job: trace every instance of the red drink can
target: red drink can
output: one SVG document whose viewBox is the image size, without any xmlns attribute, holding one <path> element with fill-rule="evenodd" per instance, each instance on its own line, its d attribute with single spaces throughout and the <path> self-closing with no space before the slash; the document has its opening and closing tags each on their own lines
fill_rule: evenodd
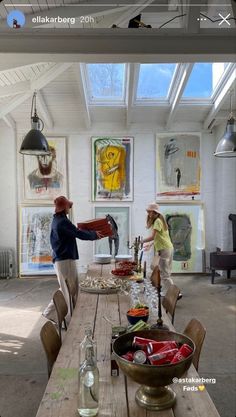
<svg viewBox="0 0 236 417">
<path fill-rule="evenodd" d="M 133 361 L 133 357 L 134 353 L 135 352 L 129 351 L 127 353 L 121 356 L 122 358 L 132 362 Z"/>
<path fill-rule="evenodd" d="M 185 344 L 183 344 L 171 361 L 171 363 L 175 363 L 180 361 L 186 358 L 191 354 L 193 350 L 192 349 L 189 345 Z"/>
<path fill-rule="evenodd" d="M 152 365 L 160 365 L 168 363 L 172 362 L 171 361 L 178 351 L 177 347 L 173 349 L 167 350 L 163 352 L 156 353 L 152 355 L 148 356 L 148 359 Z"/>
<path fill-rule="evenodd" d="M 150 339 L 143 338 L 141 337 L 135 336 L 133 340 L 133 344 L 132 342 L 133 347 L 144 350 L 145 351 L 147 351 L 147 346 L 149 342 L 155 342 L 154 340 Z"/>
<path fill-rule="evenodd" d="M 147 346 L 147 351 L 149 355 L 151 355 L 160 351 L 170 350 L 171 349 L 178 348 L 178 345 L 176 341 L 158 341 L 154 342 L 149 342 Z"/>
</svg>

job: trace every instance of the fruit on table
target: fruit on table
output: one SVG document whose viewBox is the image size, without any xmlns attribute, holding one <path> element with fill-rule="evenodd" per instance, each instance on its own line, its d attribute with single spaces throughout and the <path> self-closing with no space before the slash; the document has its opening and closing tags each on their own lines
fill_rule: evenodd
<svg viewBox="0 0 236 417">
<path fill-rule="evenodd" d="M 133 271 L 129 268 L 130 269 L 125 268 L 127 269 L 123 268 L 119 268 L 115 269 L 111 271 L 113 275 L 119 276 L 123 276 L 132 275 L 133 273 Z"/>
</svg>

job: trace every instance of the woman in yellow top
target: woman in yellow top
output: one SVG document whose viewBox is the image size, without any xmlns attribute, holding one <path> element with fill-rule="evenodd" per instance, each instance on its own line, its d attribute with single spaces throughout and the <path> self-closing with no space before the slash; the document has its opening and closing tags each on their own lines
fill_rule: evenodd
<svg viewBox="0 0 236 417">
<path fill-rule="evenodd" d="M 155 256 L 154 264 L 159 266 L 162 285 L 163 294 L 165 294 L 168 288 L 173 282 L 171 278 L 172 265 L 173 251 L 173 246 L 170 238 L 167 224 L 164 217 L 159 210 L 159 205 L 155 203 L 150 203 L 146 209 L 147 215 L 146 225 L 148 229 L 151 229 L 151 234 L 146 238 L 144 238 L 142 242 L 145 244 L 151 242 L 154 244 Z M 149 249 L 151 245 L 144 245 L 144 249 Z"/>
</svg>

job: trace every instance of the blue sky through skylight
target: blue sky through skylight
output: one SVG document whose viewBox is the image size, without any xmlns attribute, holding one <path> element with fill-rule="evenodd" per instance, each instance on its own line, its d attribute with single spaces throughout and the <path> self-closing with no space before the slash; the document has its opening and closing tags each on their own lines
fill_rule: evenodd
<svg viewBox="0 0 236 417">
<path fill-rule="evenodd" d="M 125 64 L 115 64 L 105 63 L 103 64 L 87 64 L 88 77 L 90 86 L 90 97 L 92 100 L 101 99 L 105 99 L 120 100 L 124 99 L 125 68 Z"/>
<path fill-rule="evenodd" d="M 176 64 L 141 64 L 140 67 L 139 77 L 137 91 L 137 99 L 155 99 L 166 98 L 168 93 L 171 82 L 176 66 Z"/>
<path fill-rule="evenodd" d="M 213 90 L 213 63 L 195 63 L 184 91 L 182 98 L 210 98 L 212 94 Z"/>
</svg>

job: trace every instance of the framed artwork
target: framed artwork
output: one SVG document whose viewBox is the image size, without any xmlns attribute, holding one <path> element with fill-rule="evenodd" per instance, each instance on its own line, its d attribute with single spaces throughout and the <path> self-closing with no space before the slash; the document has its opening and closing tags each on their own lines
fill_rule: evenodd
<svg viewBox="0 0 236 417">
<path fill-rule="evenodd" d="M 50 147 L 51 153 L 50 155 L 40 156 L 28 155 L 24 155 L 23 160 L 23 171 L 24 193 L 24 197 L 25 201 L 33 201 L 37 200 L 46 201 L 51 201 L 60 195 L 67 195 L 67 174 L 66 151 L 66 138 L 62 137 L 54 138 L 47 138 Z"/>
<path fill-rule="evenodd" d="M 114 207 L 116 206 L 95 206 L 94 211 L 95 218 L 103 218 L 109 215 L 113 219 L 110 219 L 111 223 L 115 221 L 116 229 L 116 233 L 114 234 L 114 238 L 105 238 L 98 240 L 94 242 L 95 254 L 110 254 L 110 252 L 113 256 L 116 254 L 129 254 L 129 250 L 128 246 L 130 241 L 131 232 L 130 234 L 130 207 L 128 206 Z"/>
<path fill-rule="evenodd" d="M 170 134 L 157 135 L 156 140 L 156 195 L 158 199 L 181 199 L 200 198 L 200 137 L 198 134 L 174 133 Z"/>
<path fill-rule="evenodd" d="M 177 202 L 173 203 L 161 203 L 160 208 L 161 212 L 164 216 L 168 225 L 170 236 L 174 247 L 172 272 L 176 273 L 197 273 L 204 272 L 204 261 L 205 239 L 204 214 L 202 203 L 182 203 Z"/>
<path fill-rule="evenodd" d="M 33 206 L 29 207 L 22 207 L 20 215 L 20 275 L 46 275 L 55 274 L 52 259 L 52 251 L 50 243 L 50 236 L 51 224 L 54 212 L 54 207 L 45 206 L 39 207 Z"/>
<path fill-rule="evenodd" d="M 133 137 L 108 137 L 92 137 L 92 201 L 133 201 Z"/>
</svg>

